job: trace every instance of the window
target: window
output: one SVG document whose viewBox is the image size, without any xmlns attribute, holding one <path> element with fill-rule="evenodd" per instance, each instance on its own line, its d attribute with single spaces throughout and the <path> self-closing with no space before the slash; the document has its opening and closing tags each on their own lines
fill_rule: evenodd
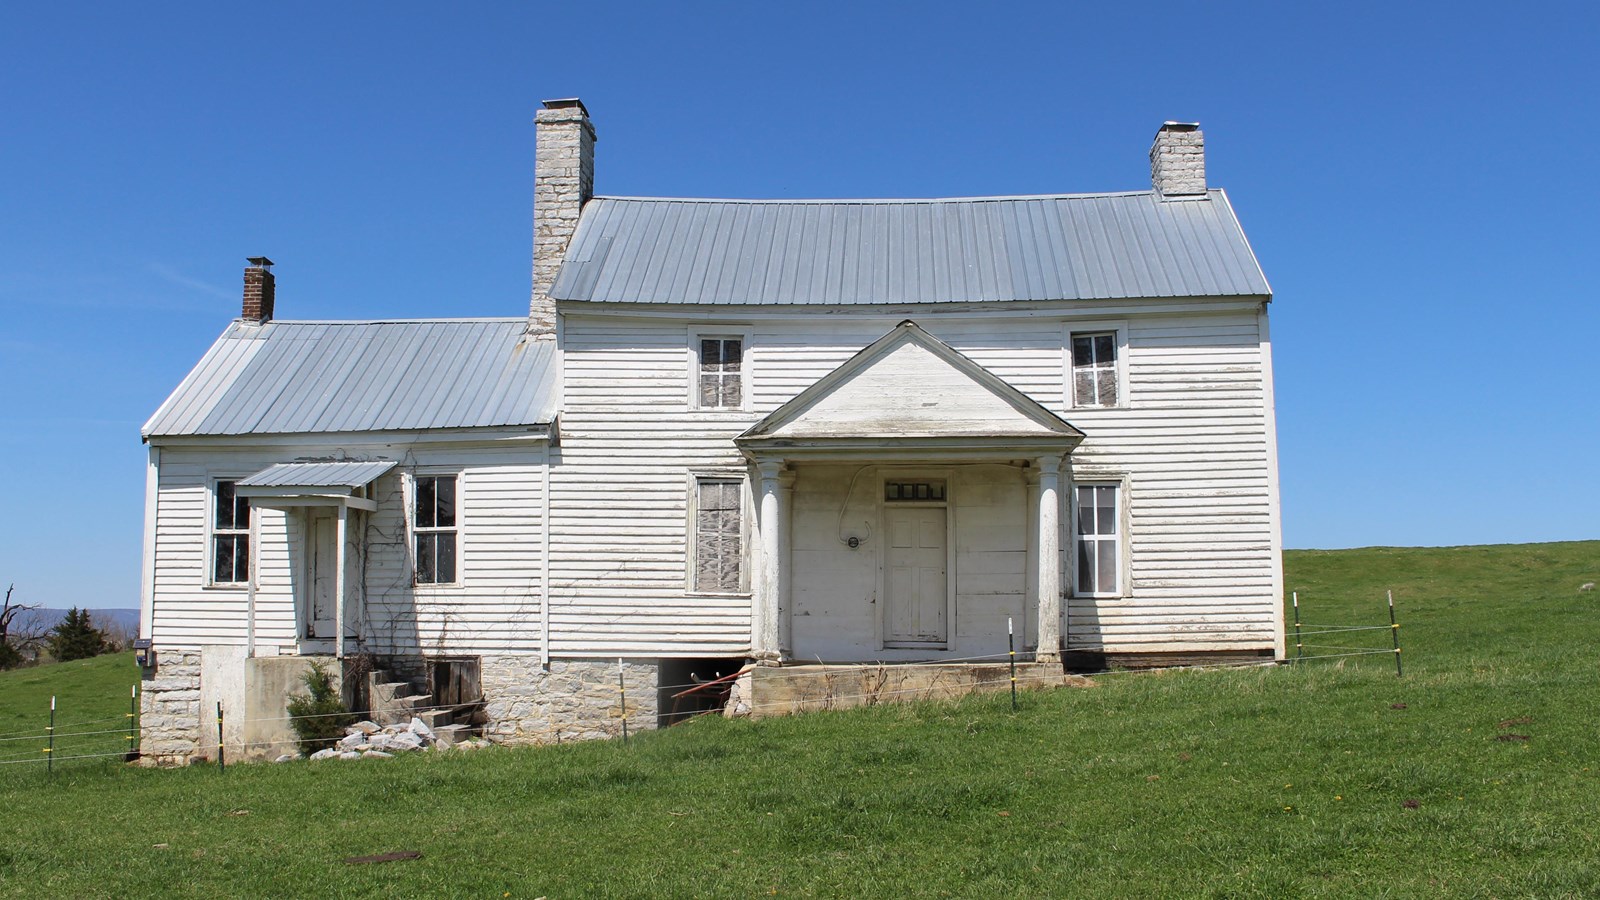
<svg viewBox="0 0 1600 900">
<path fill-rule="evenodd" d="M 249 583 L 250 545 L 249 529 L 251 508 L 248 499 L 236 496 L 236 481 L 218 481 L 214 485 L 211 549 L 211 583 L 217 585 L 232 585 Z"/>
<path fill-rule="evenodd" d="M 698 342 L 698 407 L 704 409 L 740 409 L 743 405 L 743 360 L 744 338 L 730 336 L 700 336 Z"/>
<path fill-rule="evenodd" d="M 1074 333 L 1071 337 L 1071 355 L 1073 407 L 1112 407 L 1118 404 L 1117 336 L 1115 332 L 1095 333 Z"/>
<path fill-rule="evenodd" d="M 945 481 L 900 482 L 885 482 L 885 501 L 890 502 L 945 501 Z"/>
<path fill-rule="evenodd" d="M 743 481 L 736 479 L 701 478 L 695 481 L 694 542 L 692 588 L 695 593 L 738 593 L 745 590 L 743 490 Z"/>
<path fill-rule="evenodd" d="M 459 549 L 457 494 L 457 475 L 420 475 L 416 477 L 412 511 L 412 528 L 414 540 L 414 584 L 453 584 L 457 582 Z"/>
<path fill-rule="evenodd" d="M 1075 485 L 1074 504 L 1074 527 L 1076 547 L 1076 593 L 1082 596 L 1120 596 L 1120 521 L 1118 511 L 1119 486 L 1114 484 Z"/>
</svg>

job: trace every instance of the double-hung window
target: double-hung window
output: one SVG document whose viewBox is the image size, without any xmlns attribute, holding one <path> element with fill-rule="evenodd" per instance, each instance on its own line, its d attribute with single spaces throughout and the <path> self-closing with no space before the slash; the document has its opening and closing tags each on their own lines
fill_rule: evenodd
<svg viewBox="0 0 1600 900">
<path fill-rule="evenodd" d="M 1074 489 L 1074 530 L 1076 569 L 1075 593 L 1080 596 L 1121 596 L 1121 521 L 1119 513 L 1119 484 L 1077 484 Z"/>
<path fill-rule="evenodd" d="M 741 409 L 744 402 L 744 337 L 737 336 L 702 334 L 697 339 L 697 406 L 702 409 Z"/>
<path fill-rule="evenodd" d="M 691 586 L 694 593 L 739 593 L 745 590 L 743 481 L 739 479 L 706 477 L 695 479 L 694 535 Z"/>
<path fill-rule="evenodd" d="M 214 484 L 211 538 L 211 584 L 216 585 L 237 585 L 249 583 L 250 541 L 249 532 L 251 508 L 248 499 L 237 496 L 235 480 L 219 480 Z"/>
<path fill-rule="evenodd" d="M 1094 407 L 1115 407 L 1118 403 L 1118 340 L 1115 331 L 1076 333 L 1071 334 L 1072 405 L 1077 408 Z"/>
<path fill-rule="evenodd" d="M 457 583 L 459 552 L 458 478 L 453 475 L 419 475 L 415 478 L 411 522 L 414 546 L 414 583 L 419 585 L 436 584 L 453 584 Z"/>
</svg>

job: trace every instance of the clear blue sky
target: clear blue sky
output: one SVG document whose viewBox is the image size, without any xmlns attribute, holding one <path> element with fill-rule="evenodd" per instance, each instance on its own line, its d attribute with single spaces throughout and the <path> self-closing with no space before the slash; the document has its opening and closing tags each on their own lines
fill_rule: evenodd
<svg viewBox="0 0 1600 900">
<path fill-rule="evenodd" d="M 1596 295 L 1600 15 L 1591 4 L 1086 4 L 743 4 L 195 4 L 20 5 L 9 10 L 0 37 L 0 358 L 6 394 L 0 457 L 8 481 L 0 522 L 0 582 L 45 605 L 136 606 L 145 458 L 137 429 L 235 314 L 244 256 L 266 254 L 278 261 L 278 315 L 287 318 L 521 314 L 528 294 L 534 109 L 543 97 L 582 96 L 599 128 L 597 188 L 601 194 L 760 197 L 958 196 L 1147 188 L 1146 148 L 1161 120 L 1200 120 L 1207 134 L 1210 182 L 1228 189 L 1277 294 L 1272 307 L 1286 544 L 1293 547 L 1521 542 L 1600 537 L 1600 307 Z"/>
</svg>

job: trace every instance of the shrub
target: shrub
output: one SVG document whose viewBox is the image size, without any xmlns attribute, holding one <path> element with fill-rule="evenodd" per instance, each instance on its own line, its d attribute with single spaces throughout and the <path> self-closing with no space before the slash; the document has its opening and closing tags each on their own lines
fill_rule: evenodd
<svg viewBox="0 0 1600 900">
<path fill-rule="evenodd" d="M 300 676 L 309 694 L 296 694 L 289 699 L 287 707 L 301 750 L 308 754 L 334 745 L 345 733 L 345 728 L 354 723 L 358 718 L 351 713 L 334 684 L 332 674 L 322 661 L 313 661 L 310 668 Z"/>
</svg>

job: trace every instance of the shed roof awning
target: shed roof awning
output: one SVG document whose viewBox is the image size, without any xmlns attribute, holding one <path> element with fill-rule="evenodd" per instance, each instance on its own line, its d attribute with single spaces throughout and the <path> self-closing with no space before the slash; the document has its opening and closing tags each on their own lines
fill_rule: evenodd
<svg viewBox="0 0 1600 900">
<path fill-rule="evenodd" d="M 259 505 L 272 506 L 333 505 L 341 503 L 363 509 L 371 508 L 372 504 L 356 494 L 395 466 L 395 461 L 380 460 L 376 461 L 307 461 L 275 464 L 236 483 L 237 496 L 250 498 Z"/>
</svg>

